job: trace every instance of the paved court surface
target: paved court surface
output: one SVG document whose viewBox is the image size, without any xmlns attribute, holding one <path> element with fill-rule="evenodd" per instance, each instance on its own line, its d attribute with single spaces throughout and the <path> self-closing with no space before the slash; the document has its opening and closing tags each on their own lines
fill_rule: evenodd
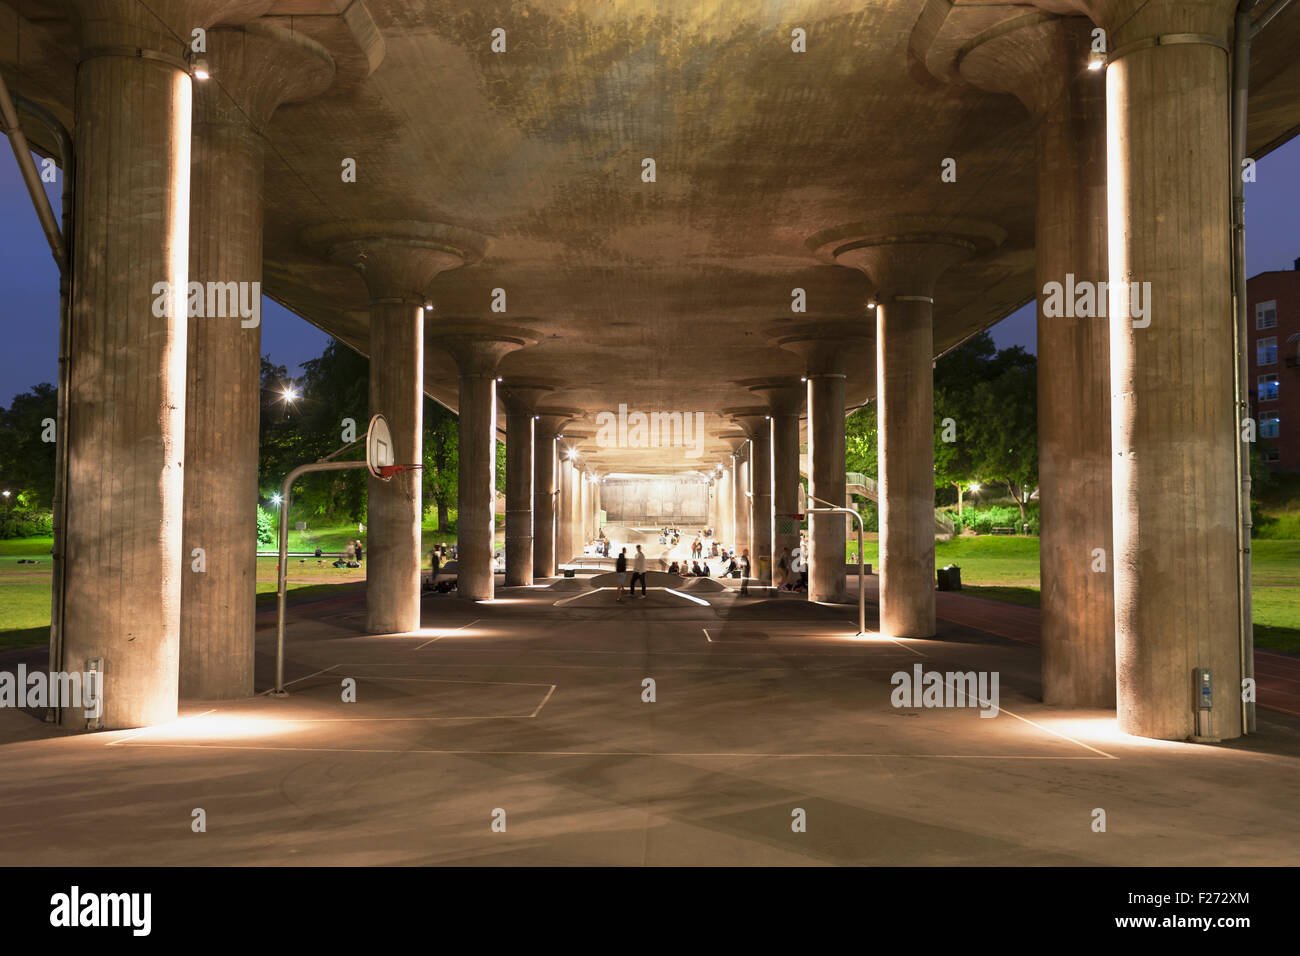
<svg viewBox="0 0 1300 956">
<path fill-rule="evenodd" d="M 452 596 L 426 596 L 420 633 L 363 638 L 364 594 L 357 592 L 297 605 L 290 614 L 288 669 L 291 697 L 189 704 L 176 724 L 139 731 L 78 735 L 61 734 L 24 712 L 0 711 L 0 864 L 1130 864 L 1294 864 L 1300 857 L 1300 719 L 1261 710 L 1259 735 L 1221 747 L 1149 741 L 1121 736 L 1102 712 L 1064 711 L 1039 704 L 1038 648 L 949 621 L 932 642 L 854 638 L 855 608 L 810 606 L 799 598 L 741 599 L 729 591 L 662 591 L 619 605 L 613 593 L 572 578 L 546 587 L 500 589 L 492 604 L 470 604 Z M 921 670 L 998 672 L 999 699 L 961 708 L 893 707 L 891 676 Z M 273 674 L 273 613 L 259 617 L 258 688 L 269 688 Z M 207 832 L 191 831 L 196 808 L 205 812 Z M 355 703 L 342 701 L 345 680 L 355 684 Z M 1093 832 L 1097 809 L 1105 811 L 1106 832 Z M 0 656 L 0 668 L 11 669 L 22 656 Z M 646 678 L 654 681 L 654 702 L 644 701 Z"/>
</svg>

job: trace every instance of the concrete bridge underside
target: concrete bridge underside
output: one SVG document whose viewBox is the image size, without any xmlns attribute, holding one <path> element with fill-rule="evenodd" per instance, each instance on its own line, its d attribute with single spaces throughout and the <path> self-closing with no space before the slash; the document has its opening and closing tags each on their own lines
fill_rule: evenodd
<svg viewBox="0 0 1300 956">
<path fill-rule="evenodd" d="M 712 472 L 711 515 L 769 566 L 805 442 L 813 494 L 843 501 L 845 411 L 878 401 L 882 530 L 881 629 L 901 639 L 934 636 L 931 361 L 1032 298 L 1052 280 L 1110 281 L 1111 319 L 1039 319 L 1042 500 L 1074 504 L 1044 514 L 1044 696 L 1050 704 L 1116 708 L 1125 731 L 1176 740 L 1195 735 L 1191 671 L 1211 667 L 1217 684 L 1208 735 L 1235 738 L 1249 719 L 1235 697 L 1251 665 L 1239 642 L 1229 195 L 1229 83 L 1234 4 L 1218 0 L 1046 0 L 1036 5 L 806 0 L 773 15 L 747 2 L 538 2 L 497 8 L 400 0 L 116 0 L 0 2 L 0 68 L 8 85 L 72 130 L 77 157 L 68 384 L 66 606 L 56 660 L 67 670 L 106 660 L 106 727 L 140 726 L 174 717 L 179 697 L 247 697 L 252 691 L 251 543 L 222 531 L 252 524 L 259 332 L 238 322 L 155 315 L 156 283 L 261 282 L 268 295 L 372 359 L 370 409 L 388 415 L 400 459 L 419 460 L 421 392 L 460 412 L 463 596 L 491 599 L 493 438 L 514 442 L 506 497 L 514 580 L 549 572 L 593 525 L 600 492 L 555 453 L 576 443 L 585 474 Z M 371 632 L 417 628 L 420 484 L 409 476 L 371 485 Z M 1300 127 L 1300 8 L 1279 14 L 1252 43 L 1246 155 L 1259 159 Z M 599 415 L 623 404 L 642 411 L 704 412 L 700 458 L 600 441 Z M 811 595 L 842 600 L 843 521 L 825 517 L 812 524 Z M 1148 327 L 1121 315 L 1129 282 L 1150 283 Z M 186 583 L 191 548 L 207 548 L 208 579 Z M 224 482 L 212 445 L 234 450 L 239 479 Z M 24 122 L 38 151 L 57 151 L 47 130 Z M 1091 70 L 1098 27 L 1105 32 L 1105 69 Z"/>
</svg>

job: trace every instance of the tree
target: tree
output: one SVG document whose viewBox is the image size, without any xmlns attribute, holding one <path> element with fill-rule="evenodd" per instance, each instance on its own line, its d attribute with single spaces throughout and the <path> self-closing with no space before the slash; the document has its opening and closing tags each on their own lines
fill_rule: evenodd
<svg viewBox="0 0 1300 956">
<path fill-rule="evenodd" d="M 450 529 L 450 510 L 457 503 L 458 485 L 458 420 L 456 415 L 440 404 L 426 398 L 425 403 L 423 457 L 423 495 L 426 502 L 432 501 L 437 510 L 438 530 L 445 531 Z"/>
<path fill-rule="evenodd" d="M 57 388 L 52 384 L 42 383 L 21 394 L 15 395 L 8 410 L 0 408 L 0 481 L 11 494 L 11 502 L 21 496 L 31 509 L 47 509 L 52 507 L 56 464 L 56 445 L 53 439 L 53 422 L 57 413 Z"/>
<path fill-rule="evenodd" d="M 940 358 L 936 364 L 934 374 L 935 482 L 937 490 L 953 486 L 960 516 L 964 491 L 976 477 L 976 447 L 980 430 L 970 401 L 981 382 L 987 379 L 996 351 L 991 335 L 986 331 L 975 335 Z"/>
<path fill-rule="evenodd" d="M 978 475 L 1005 483 L 1020 510 L 1022 523 L 1027 520 L 1026 507 L 1028 496 L 1038 479 L 1036 402 L 1037 396 L 1036 358 L 1018 346 L 1000 351 L 990 365 L 991 377 L 977 385 L 969 404 L 976 415 L 974 466 Z"/>
</svg>

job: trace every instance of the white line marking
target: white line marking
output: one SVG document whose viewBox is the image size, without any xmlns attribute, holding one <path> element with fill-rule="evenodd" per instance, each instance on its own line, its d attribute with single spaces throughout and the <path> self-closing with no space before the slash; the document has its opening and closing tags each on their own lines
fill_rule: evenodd
<svg viewBox="0 0 1300 956">
<path fill-rule="evenodd" d="M 295 683 L 315 677 L 333 670 L 342 665 L 336 664 L 305 676 L 286 682 L 284 686 L 287 687 Z M 274 687 L 262 692 L 259 696 L 268 696 L 274 691 Z"/>
<path fill-rule="evenodd" d="M 710 643 L 713 643 L 711 638 L 708 633 L 708 630 L 706 629 L 702 629 L 707 641 Z"/>
<path fill-rule="evenodd" d="M 451 634 L 479 623 L 481 619 L 477 619 L 462 626 L 446 631 L 414 648 L 411 650 L 418 650 Z"/>
<path fill-rule="evenodd" d="M 754 759 L 758 758 L 781 759 L 858 759 L 865 758 L 1031 760 L 1056 760 L 1089 761 L 1109 758 L 1118 759 L 1110 756 L 950 754 L 866 753 L 788 753 L 664 752 L 596 751 L 535 751 L 366 748 L 264 747 L 218 744 L 174 744 L 146 742 L 132 745 L 138 747 L 160 747 L 186 749 L 222 749 L 297 752 L 419 754 L 458 756 L 544 756 L 690 758 Z"/>
<path fill-rule="evenodd" d="M 531 717 L 536 717 L 556 690 L 557 685 L 552 684 L 550 689 L 541 702 L 530 716 Z"/>
<path fill-rule="evenodd" d="M 599 587 L 578 594 L 571 597 L 552 602 L 554 607 L 561 607 L 579 599 L 601 591 L 614 589 L 607 587 Z"/>
<path fill-rule="evenodd" d="M 670 594 L 689 600 L 706 607 L 712 607 L 709 602 L 689 594 L 670 588 L 665 587 L 661 589 Z"/>
<path fill-rule="evenodd" d="M 133 732 L 128 732 L 129 736 L 119 738 L 109 742 L 106 746 L 112 746 L 120 744 L 136 738 L 152 730 L 163 728 L 186 720 L 190 720 L 216 712 L 215 708 L 195 714 L 157 725 L 141 728 Z"/>
<path fill-rule="evenodd" d="M 927 655 L 901 642 L 891 637 L 888 640 L 897 645 L 914 654 L 923 658 L 927 658 Z"/>
<path fill-rule="evenodd" d="M 967 693 L 966 696 L 975 698 L 981 705 L 990 706 L 1044 732 L 1058 737 L 1098 754 L 1107 759 L 1118 759 L 1117 757 L 1069 736 L 1044 726 L 1010 711 L 993 702 L 984 700 L 977 695 Z M 945 686 L 953 687 L 954 691 L 958 689 L 955 684 L 945 681 Z"/>
</svg>

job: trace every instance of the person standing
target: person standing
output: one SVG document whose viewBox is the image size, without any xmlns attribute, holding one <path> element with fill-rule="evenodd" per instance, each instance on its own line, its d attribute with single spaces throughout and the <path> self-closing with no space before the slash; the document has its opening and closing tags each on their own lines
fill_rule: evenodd
<svg viewBox="0 0 1300 956">
<path fill-rule="evenodd" d="M 364 551 L 362 541 L 358 540 L 355 542 L 356 554 L 356 558 L 358 562 L 363 561 Z"/>
<path fill-rule="evenodd" d="M 787 589 L 791 587 L 790 573 L 791 573 L 792 560 L 788 546 L 783 548 L 778 561 L 779 578 L 778 583 L 778 588 L 783 589 Z"/>
<path fill-rule="evenodd" d="M 751 567 L 750 559 L 748 549 L 743 549 L 740 563 L 741 577 L 742 582 L 740 592 L 743 595 L 748 596 L 748 584 Z"/>
<path fill-rule="evenodd" d="M 354 541 L 349 540 L 345 552 L 345 560 L 350 563 L 355 561 L 356 554 Z"/>
<path fill-rule="evenodd" d="M 623 602 L 623 593 L 627 567 L 626 548 L 624 547 L 620 552 L 616 559 L 616 572 L 618 585 L 617 592 L 617 598 L 618 602 Z"/>
<path fill-rule="evenodd" d="M 641 597 L 646 599 L 646 575 L 645 556 L 641 544 L 636 545 L 636 553 L 634 557 L 633 571 L 631 582 L 630 590 L 635 596 L 635 589 L 639 577 L 642 589 Z"/>
</svg>

